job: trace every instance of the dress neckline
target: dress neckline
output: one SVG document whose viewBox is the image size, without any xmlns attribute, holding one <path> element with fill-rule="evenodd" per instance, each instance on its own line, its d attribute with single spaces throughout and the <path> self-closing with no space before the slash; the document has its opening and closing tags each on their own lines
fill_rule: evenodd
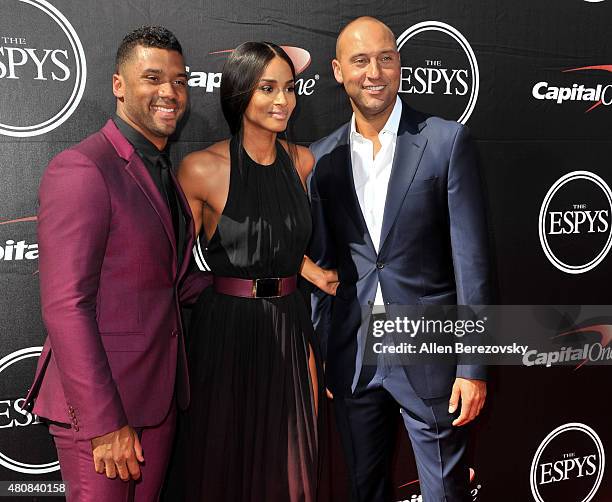
<svg viewBox="0 0 612 502">
<path fill-rule="evenodd" d="M 274 160 L 269 164 L 261 164 L 254 160 L 250 155 L 244 146 L 245 145 L 241 145 L 242 150 L 245 156 L 253 165 L 264 168 L 269 168 L 275 166 L 279 160 L 279 147 L 282 148 L 278 139 L 275 142 L 275 148 L 276 150 Z"/>
</svg>

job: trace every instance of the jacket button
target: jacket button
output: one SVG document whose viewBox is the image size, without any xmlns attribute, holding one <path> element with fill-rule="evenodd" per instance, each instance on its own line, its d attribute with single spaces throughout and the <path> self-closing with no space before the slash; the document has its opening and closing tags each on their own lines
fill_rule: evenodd
<svg viewBox="0 0 612 502">
<path fill-rule="evenodd" d="M 385 266 L 386 265 L 382 262 L 377 262 L 376 264 L 376 268 L 379 269 L 383 269 Z"/>
<path fill-rule="evenodd" d="M 173 337 L 177 337 L 178 335 L 178 330 L 174 329 L 173 331 L 172 329 L 171 336 Z"/>
</svg>

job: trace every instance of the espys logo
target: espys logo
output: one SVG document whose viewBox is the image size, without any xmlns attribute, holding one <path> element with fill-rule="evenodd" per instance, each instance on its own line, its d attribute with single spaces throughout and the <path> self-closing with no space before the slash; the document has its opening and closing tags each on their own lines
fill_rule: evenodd
<svg viewBox="0 0 612 502">
<path fill-rule="evenodd" d="M 9 100 L 4 100 L 4 107 L 0 112 L 0 134 L 15 137 L 30 137 L 44 134 L 56 128 L 66 121 L 77 108 L 84 92 L 86 81 L 86 64 L 84 50 L 76 32 L 70 23 L 58 9 L 45 0 L 0 0 L 0 9 L 3 14 L 0 19 L 0 94 L 13 97 Z"/>
<path fill-rule="evenodd" d="M 563 176 L 549 189 L 542 203 L 539 218 L 539 236 L 542 248 L 549 261 L 558 269 L 569 274 L 580 274 L 590 271 L 602 262 L 608 253 L 612 245 L 612 192 L 604 180 L 593 173 L 586 171 L 574 171 Z"/>
<path fill-rule="evenodd" d="M 532 95 L 535 99 L 552 101 L 559 105 L 569 102 L 585 102 L 594 103 L 589 105 L 585 112 L 588 113 L 602 105 L 607 106 L 612 105 L 612 83 L 600 83 L 606 73 L 612 73 L 612 65 L 594 65 L 563 70 L 563 73 L 584 72 L 596 72 L 596 75 L 601 75 L 599 83 L 593 83 L 590 85 L 576 83 L 556 84 L 558 85 L 551 84 L 547 81 L 541 81 L 535 84 L 532 89 Z"/>
<path fill-rule="evenodd" d="M 437 115 L 465 124 L 474 110 L 478 98 L 479 88 L 479 69 L 475 54 L 466 38 L 455 28 L 445 23 L 437 21 L 425 21 L 408 28 L 397 38 L 397 44 L 402 60 L 401 77 L 399 93 L 411 94 L 410 102 L 417 108 L 426 109 Z"/>
<path fill-rule="evenodd" d="M 605 454 L 601 440 L 594 430 L 585 424 L 577 423 L 568 423 L 553 430 L 542 442 L 535 453 L 530 472 L 530 483 L 533 496 L 536 502 L 556 502 L 560 500 L 569 500 L 577 502 L 588 502 L 592 500 L 598 489 L 602 480 L 605 467 Z"/>
<path fill-rule="evenodd" d="M 37 417 L 22 409 L 26 389 L 18 388 L 34 374 L 36 363 L 42 351 L 42 347 L 28 347 L 14 352 L 0 359 L 0 387 L 2 394 L 0 401 L 0 430 L 5 430 L 0 436 L 0 465 L 15 472 L 30 474 L 44 474 L 60 470 L 59 464 L 55 457 L 55 451 L 46 427 L 39 421 Z"/>
<path fill-rule="evenodd" d="M 203 89 L 206 93 L 211 93 L 220 88 L 222 75 L 221 71 L 213 72 L 196 71 L 187 66 L 187 70 L 190 77 L 188 81 L 189 86 Z M 300 75 L 304 70 L 310 66 L 311 58 L 309 52 L 302 48 L 290 46 L 281 46 L 293 62 L 296 71 L 296 75 Z M 303 77 L 296 79 L 295 84 L 296 94 L 311 96 L 314 91 L 314 87 L 320 76 L 317 74 L 310 78 Z M 213 56 L 218 55 L 229 55 L 233 49 L 210 52 L 209 55 Z M 223 57 L 219 62 L 224 61 Z"/>
</svg>

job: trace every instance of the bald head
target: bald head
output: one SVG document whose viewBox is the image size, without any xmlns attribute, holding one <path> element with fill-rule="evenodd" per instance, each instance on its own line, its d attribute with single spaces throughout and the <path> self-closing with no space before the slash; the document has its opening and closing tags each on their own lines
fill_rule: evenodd
<svg viewBox="0 0 612 502">
<path fill-rule="evenodd" d="M 340 60 L 342 55 L 349 49 L 357 44 L 362 45 L 366 39 L 366 35 L 370 34 L 382 39 L 388 44 L 390 48 L 397 50 L 397 47 L 394 34 L 388 26 L 379 20 L 375 18 L 367 16 L 362 16 L 351 21 L 341 30 L 337 38 L 336 45 L 336 59 Z"/>
<path fill-rule="evenodd" d="M 339 34 L 336 46 L 336 57 L 332 62 L 335 80 L 343 85 L 355 114 L 358 130 L 367 123 L 377 131 L 381 130 L 394 107 L 399 89 L 401 70 L 400 56 L 393 32 L 383 22 L 371 17 L 360 17 L 349 23 Z"/>
</svg>

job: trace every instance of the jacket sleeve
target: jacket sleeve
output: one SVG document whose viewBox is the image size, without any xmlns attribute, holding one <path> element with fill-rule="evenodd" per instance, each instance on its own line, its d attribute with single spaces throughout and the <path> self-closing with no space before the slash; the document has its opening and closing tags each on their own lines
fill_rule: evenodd
<svg viewBox="0 0 612 502">
<path fill-rule="evenodd" d="M 327 269 L 337 268 L 336 254 L 333 245 L 334 241 L 329 231 L 325 214 L 317 183 L 316 166 L 310 176 L 308 186 L 311 203 L 312 221 L 313 227 L 309 250 L 309 257 L 320 266 Z M 314 287 L 311 298 L 312 318 L 315 332 L 319 341 L 323 360 L 327 360 L 327 349 L 330 332 L 333 297 Z"/>
<path fill-rule="evenodd" d="M 455 136 L 450 156 L 448 176 L 448 202 L 452 252 L 457 294 L 457 304 L 462 305 L 489 305 L 491 287 L 490 280 L 490 263 L 488 245 L 487 228 L 481 182 L 473 143 L 465 126 L 460 126 Z M 460 360 L 457 369 L 457 377 L 476 379 L 486 379 L 486 367 L 481 365 L 465 365 Z"/>
<path fill-rule="evenodd" d="M 39 192 L 38 234 L 41 302 L 42 314 L 66 399 L 67 422 L 76 420 L 75 435 L 82 439 L 89 439 L 118 429 L 127 424 L 127 418 L 108 361 L 96 321 L 99 281 L 105 255 L 108 235 L 111 230 L 111 206 L 109 193 L 103 177 L 95 164 L 80 153 L 68 150 L 53 159 L 43 176 Z"/>
<path fill-rule="evenodd" d="M 196 267 L 192 267 L 183 281 L 179 291 L 179 300 L 182 306 L 187 307 L 194 304 L 202 291 L 212 284 L 213 280 L 213 274 L 210 272 L 205 272 L 201 271 Z"/>
</svg>

